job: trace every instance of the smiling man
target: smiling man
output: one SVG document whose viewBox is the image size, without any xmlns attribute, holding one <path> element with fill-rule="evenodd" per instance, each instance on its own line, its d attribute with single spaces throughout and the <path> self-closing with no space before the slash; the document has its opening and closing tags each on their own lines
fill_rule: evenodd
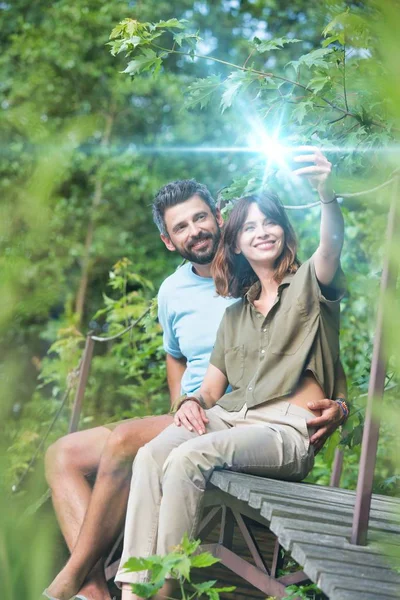
<svg viewBox="0 0 400 600">
<path fill-rule="evenodd" d="M 140 419 L 132 419 L 65 436 L 50 447 L 46 456 L 46 475 L 52 494 L 54 507 L 64 536 L 71 553 L 69 561 L 46 591 L 47 598 L 69 600 L 75 593 L 82 600 L 110 600 L 104 574 L 102 558 L 122 529 L 125 516 L 133 461 L 139 448 L 151 440 L 173 422 L 171 414 Z M 222 218 L 208 189 L 194 180 L 181 180 L 166 185 L 156 195 L 153 205 L 153 216 L 164 243 L 170 251 L 176 251 L 188 261 L 163 282 L 159 292 L 159 319 L 164 332 L 168 383 L 172 402 L 183 394 L 191 395 L 199 389 L 206 371 L 218 327 L 226 307 L 235 300 L 217 297 L 210 270 L 220 237 Z M 324 412 L 314 425 L 321 426 L 312 439 L 317 445 L 336 428 L 342 419 L 341 407 L 332 400 L 321 400 L 318 407 Z M 92 473 L 98 473 L 93 489 L 88 485 L 87 476 Z"/>
</svg>

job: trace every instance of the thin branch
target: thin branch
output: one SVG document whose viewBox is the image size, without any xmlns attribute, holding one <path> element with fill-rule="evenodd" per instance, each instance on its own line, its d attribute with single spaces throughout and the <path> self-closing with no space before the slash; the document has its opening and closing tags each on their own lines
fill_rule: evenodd
<svg viewBox="0 0 400 600">
<path fill-rule="evenodd" d="M 328 122 L 328 124 L 333 124 L 338 122 L 346 118 L 349 115 L 343 114 L 345 115 L 341 115 L 340 117 L 335 119 Z"/>
<path fill-rule="evenodd" d="M 346 44 L 344 44 L 343 64 L 343 80 L 344 98 L 345 102 L 346 110 L 349 111 L 347 96 L 346 85 Z"/>
<path fill-rule="evenodd" d="M 358 120 L 357 116 L 351 112 L 333 103 L 325 97 L 314 94 L 314 91 L 305 85 L 285 77 L 269 72 L 265 72 L 239 65 L 207 55 L 195 54 L 197 53 L 191 54 L 187 52 L 174 50 L 162 47 L 153 43 L 152 46 L 167 53 L 179 54 L 185 56 L 194 57 L 214 62 L 243 71 L 256 74 L 263 78 L 270 78 L 285 82 L 298 87 L 316 96 L 327 104 L 333 109 L 353 118 Z M 385 125 L 376 121 L 370 121 L 370 124 L 386 130 Z M 399 128 L 392 128 L 393 131 L 399 131 Z"/>
<path fill-rule="evenodd" d="M 257 49 L 253 49 L 245 61 L 243 65 L 243 68 L 245 68 L 249 60 L 253 55 L 256 50 Z"/>
</svg>

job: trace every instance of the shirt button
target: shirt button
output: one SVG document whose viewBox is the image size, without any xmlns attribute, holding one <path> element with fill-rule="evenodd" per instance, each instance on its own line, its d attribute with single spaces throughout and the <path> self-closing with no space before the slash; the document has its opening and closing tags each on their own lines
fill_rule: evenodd
<svg viewBox="0 0 400 600">
<path fill-rule="evenodd" d="M 253 389 L 251 386 L 247 389 L 250 391 Z"/>
<path fill-rule="evenodd" d="M 267 329 L 265 327 L 262 331 L 265 333 L 266 331 L 267 333 Z"/>
<path fill-rule="evenodd" d="M 257 317 L 260 318 L 263 316 L 261 314 L 257 314 Z"/>
<path fill-rule="evenodd" d="M 265 350 L 261 350 L 261 354 L 265 354 Z"/>
</svg>

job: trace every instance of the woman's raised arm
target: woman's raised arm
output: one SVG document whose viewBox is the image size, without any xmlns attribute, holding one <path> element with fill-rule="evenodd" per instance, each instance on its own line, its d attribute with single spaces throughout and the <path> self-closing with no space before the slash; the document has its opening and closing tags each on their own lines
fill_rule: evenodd
<svg viewBox="0 0 400 600">
<path fill-rule="evenodd" d="M 331 173 L 332 165 L 317 147 L 309 146 L 300 146 L 299 151 L 308 154 L 295 157 L 294 161 L 302 161 L 306 160 L 314 163 L 314 165 L 296 170 L 294 174 L 306 177 L 319 194 L 321 207 L 320 243 L 313 257 L 317 279 L 323 285 L 329 285 L 332 281 L 338 268 L 344 239 L 344 220 L 331 183 Z"/>
</svg>

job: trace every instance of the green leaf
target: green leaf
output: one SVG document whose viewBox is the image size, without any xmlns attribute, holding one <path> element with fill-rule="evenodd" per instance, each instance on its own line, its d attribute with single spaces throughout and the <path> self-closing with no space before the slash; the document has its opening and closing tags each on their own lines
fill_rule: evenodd
<svg viewBox="0 0 400 600">
<path fill-rule="evenodd" d="M 218 580 L 210 580 L 197 584 L 192 584 L 194 589 L 197 591 L 199 595 L 201 595 L 213 587 L 217 581 Z"/>
<path fill-rule="evenodd" d="M 319 75 L 310 80 L 307 87 L 311 89 L 316 93 L 322 90 L 331 80 L 330 76 Z"/>
<path fill-rule="evenodd" d="M 153 565 L 151 558 L 141 558 L 131 557 L 123 566 L 124 570 L 131 572 L 137 572 L 145 570 L 151 569 Z"/>
<path fill-rule="evenodd" d="M 140 583 L 132 584 L 132 589 L 134 593 L 138 596 L 142 598 L 149 598 L 155 595 L 161 588 L 164 582 L 162 581 L 157 583 Z"/>
<path fill-rule="evenodd" d="M 142 72 L 151 71 L 155 74 L 158 72 L 162 64 L 162 60 L 152 49 L 147 48 L 142 50 L 142 53 L 137 56 L 136 58 L 129 62 L 127 67 L 123 72 L 133 76 Z"/>
<path fill-rule="evenodd" d="M 162 20 L 155 24 L 154 25 L 155 28 L 171 28 L 184 29 L 189 21 L 185 20 L 179 20 L 175 18 L 171 18 L 170 20 L 164 21 Z"/>
<path fill-rule="evenodd" d="M 176 563 L 174 567 L 175 571 L 181 576 L 190 581 L 190 577 L 191 561 L 189 557 L 183 554 L 180 558 L 179 562 Z"/>
<path fill-rule="evenodd" d="M 224 83 L 225 90 L 222 96 L 220 105 L 223 113 L 228 107 L 231 106 L 234 99 L 237 95 L 240 90 L 245 90 L 248 86 L 260 77 L 256 74 L 252 73 L 248 71 L 236 71 L 231 73 Z"/>
<path fill-rule="evenodd" d="M 180 546 L 179 546 L 185 554 L 190 555 L 191 555 L 196 551 L 199 546 L 201 542 L 200 540 L 190 540 L 186 532 L 185 533 L 181 542 Z"/>
<path fill-rule="evenodd" d="M 199 35 L 194 33 L 187 33 L 181 32 L 183 33 L 175 33 L 173 36 L 174 41 L 179 45 L 177 46 L 181 47 L 184 42 L 193 50 L 197 49 L 196 48 L 196 45 L 201 39 Z"/>
<path fill-rule="evenodd" d="M 339 431 L 335 431 L 328 439 L 325 445 L 325 458 L 329 465 L 330 464 L 331 464 L 333 460 L 335 451 L 340 441 L 340 436 L 341 438 Z"/>
<path fill-rule="evenodd" d="M 201 568 L 208 567 L 221 561 L 217 558 L 216 558 L 209 553 L 205 552 L 194 556 L 191 559 L 191 563 L 192 567 L 197 568 Z"/>
<path fill-rule="evenodd" d="M 309 68 L 314 67 L 327 68 L 329 65 L 325 58 L 334 52 L 334 48 L 320 48 L 301 56 L 297 61 L 292 61 L 287 64 L 291 64 L 295 69 L 297 71 L 300 66 L 305 66 Z"/>
<path fill-rule="evenodd" d="M 270 39 L 272 40 L 262 41 L 256 37 L 253 41 L 257 51 L 261 53 L 281 48 L 285 45 L 293 43 L 298 43 L 303 41 L 298 39 L 285 37 Z"/>
<path fill-rule="evenodd" d="M 216 92 L 217 88 L 221 85 L 221 81 L 219 75 L 212 75 L 203 79 L 197 79 L 193 84 L 188 87 L 188 96 L 185 101 L 185 108 L 192 108 L 199 104 L 201 109 L 205 108 L 209 103 L 213 94 Z"/>
<path fill-rule="evenodd" d="M 346 43 L 350 46 L 358 48 L 367 48 L 370 44 L 371 40 L 370 27 L 367 18 L 348 9 L 346 11 L 339 14 L 331 21 L 328 24 L 322 32 L 325 37 L 329 36 L 329 44 L 337 40 L 342 46 Z"/>
<path fill-rule="evenodd" d="M 308 100 L 309 101 L 298 103 L 292 112 L 292 117 L 301 125 L 310 108 L 313 106 L 312 102 Z"/>
</svg>

